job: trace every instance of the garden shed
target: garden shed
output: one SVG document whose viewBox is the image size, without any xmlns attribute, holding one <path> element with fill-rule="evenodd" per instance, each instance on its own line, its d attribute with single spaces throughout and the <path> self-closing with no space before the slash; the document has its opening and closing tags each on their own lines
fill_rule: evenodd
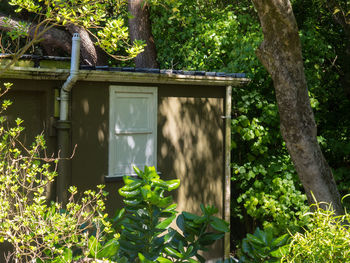
<svg viewBox="0 0 350 263">
<path fill-rule="evenodd" d="M 197 71 L 185 71 L 150 69 L 81 66 L 74 71 L 69 58 L 25 56 L 2 75 L 1 82 L 13 82 L 13 87 L 6 96 L 14 101 L 7 113 L 9 122 L 20 116 L 24 121 L 25 134 L 23 138 L 25 144 L 30 144 L 36 134 L 44 132 L 48 144 L 47 154 L 67 158 L 73 154 L 72 158 L 60 161 L 57 187 L 53 187 L 50 193 L 51 197 L 64 201 L 67 185 L 75 185 L 81 190 L 94 188 L 99 184 L 106 184 L 106 189 L 109 193 L 107 205 L 110 214 L 122 205 L 117 190 L 122 184 L 122 175 L 133 174 L 132 166 L 136 165 L 142 169 L 144 165 L 155 166 L 163 179 L 181 179 L 181 185 L 175 194 L 175 200 L 178 204 L 178 211 L 200 212 L 200 203 L 215 205 L 219 210 L 220 216 L 224 216 L 225 185 L 229 187 L 230 174 L 229 153 L 230 124 L 231 108 L 231 89 L 245 84 L 249 80 L 242 74 L 233 74 Z M 73 75 L 74 80 L 66 91 L 70 97 L 62 97 L 62 89 Z M 222 255 L 222 245 L 209 255 L 214 258 Z"/>
</svg>

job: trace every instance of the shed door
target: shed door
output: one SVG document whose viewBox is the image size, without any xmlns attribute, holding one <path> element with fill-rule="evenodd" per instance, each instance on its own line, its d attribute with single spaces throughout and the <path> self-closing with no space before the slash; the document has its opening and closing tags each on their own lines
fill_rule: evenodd
<svg viewBox="0 0 350 263">
<path fill-rule="evenodd" d="M 138 166 L 141 170 L 145 166 L 156 166 L 156 143 L 157 139 L 156 131 L 157 125 L 156 121 L 157 115 L 157 87 L 110 86 L 110 133 L 109 156 L 109 176 L 121 176 L 127 174 L 134 174 L 133 166 Z"/>
</svg>

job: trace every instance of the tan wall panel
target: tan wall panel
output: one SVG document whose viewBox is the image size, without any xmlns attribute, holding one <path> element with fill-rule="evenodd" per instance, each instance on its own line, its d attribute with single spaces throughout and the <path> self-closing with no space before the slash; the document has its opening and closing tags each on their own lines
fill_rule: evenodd
<svg viewBox="0 0 350 263">
<path fill-rule="evenodd" d="M 159 146 L 158 160 L 160 172 L 166 171 L 164 177 L 178 177 L 181 181 L 181 185 L 177 193 L 178 209 L 198 213 L 200 212 L 199 204 L 214 205 L 218 208 L 221 215 L 223 206 L 222 202 L 223 176 L 223 139 L 222 122 L 221 118 L 222 114 L 222 100 L 215 98 L 162 98 L 160 103 L 159 110 L 160 134 L 158 142 Z"/>
<path fill-rule="evenodd" d="M 224 115 L 224 88 L 200 87 L 161 87 L 158 110 L 158 170 L 161 172 L 164 179 L 171 179 L 178 178 L 182 181 L 179 188 L 175 193 L 175 200 L 178 204 L 178 211 L 187 211 L 201 215 L 200 204 L 209 205 L 215 205 L 219 210 L 218 216 L 223 217 L 223 194 L 224 152 L 223 119 L 220 117 Z M 223 242 L 216 242 L 204 256 L 208 259 L 213 259 L 218 258 L 223 255 Z"/>
</svg>

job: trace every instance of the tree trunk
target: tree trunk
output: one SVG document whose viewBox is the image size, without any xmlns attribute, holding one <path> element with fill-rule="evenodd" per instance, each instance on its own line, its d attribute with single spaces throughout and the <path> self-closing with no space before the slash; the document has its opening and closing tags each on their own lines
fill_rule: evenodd
<svg viewBox="0 0 350 263">
<path fill-rule="evenodd" d="M 301 45 L 297 25 L 290 2 L 289 0 L 252 0 L 259 16 L 264 36 L 264 40 L 256 52 L 259 59 L 271 75 L 273 80 L 280 117 L 281 132 L 297 172 L 305 190 L 309 203 L 314 203 L 313 195 L 317 202 L 325 202 L 331 205 L 337 214 L 343 214 L 343 209 L 340 200 L 340 196 L 330 168 L 325 159 L 321 151 L 317 141 L 317 130 L 312 109 L 309 100 L 301 50 Z"/>
<path fill-rule="evenodd" d="M 147 3 L 143 0 L 128 0 L 128 9 L 133 17 L 129 19 L 129 32 L 131 41 L 138 40 L 144 40 L 147 46 L 145 47 L 144 52 L 140 53 L 135 59 L 135 63 L 136 67 L 149 68 L 157 68 L 159 67 L 156 59 L 157 57 L 156 49 L 153 37 L 151 31 L 151 23 L 149 17 L 149 11 Z"/>
<path fill-rule="evenodd" d="M 83 64 L 85 64 L 93 66 L 103 65 L 107 65 L 108 59 L 106 54 L 102 49 L 95 45 L 95 44 L 90 37 L 89 33 L 82 27 L 71 24 L 67 26 L 68 31 L 73 35 L 75 33 L 79 33 L 81 40 L 81 60 Z"/>
<path fill-rule="evenodd" d="M 73 33 L 79 33 L 81 40 L 81 60 L 83 64 L 94 65 L 107 65 L 107 57 L 104 51 L 96 46 L 91 39 L 87 31 L 80 27 L 73 25 L 67 26 L 68 31 L 64 30 L 54 27 L 45 32 L 40 41 L 40 45 L 44 48 L 48 55 L 70 54 L 71 50 L 71 39 Z M 14 28 L 19 28 L 20 26 L 19 21 L 7 17 L 6 15 L 0 14 L 0 31 L 6 32 L 10 31 Z M 43 28 L 37 28 L 37 24 L 31 23 L 27 33 L 30 39 L 36 39 L 35 31 L 40 32 Z"/>
<path fill-rule="evenodd" d="M 52 28 L 44 34 L 40 43 L 43 47 L 48 53 L 49 55 L 53 55 L 57 54 L 58 50 L 62 51 L 66 53 L 71 53 L 71 35 L 67 32 L 56 28 Z M 20 22 L 14 19 L 7 17 L 6 15 L 0 14 L 0 31 L 8 32 L 16 28 L 20 28 Z M 33 23 L 31 23 L 27 33 L 29 38 L 31 39 L 35 38 L 35 32 L 37 25 Z"/>
</svg>

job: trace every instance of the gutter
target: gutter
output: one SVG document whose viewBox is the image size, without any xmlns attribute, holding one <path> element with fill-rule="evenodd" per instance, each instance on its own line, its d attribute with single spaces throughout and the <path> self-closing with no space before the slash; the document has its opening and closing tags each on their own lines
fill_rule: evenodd
<svg viewBox="0 0 350 263">
<path fill-rule="evenodd" d="M 70 150 L 71 140 L 70 135 L 71 123 L 69 120 L 69 107 L 70 93 L 74 85 L 77 81 L 79 76 L 80 42 L 79 34 L 75 33 L 74 32 L 72 40 L 71 65 L 70 70 L 70 74 L 61 88 L 59 102 L 60 100 L 60 112 L 59 119 L 56 126 L 57 130 L 57 143 L 59 155 L 58 171 L 57 184 L 57 190 L 56 194 L 58 201 L 64 205 L 68 202 L 68 188 L 71 183 L 71 171 L 70 164 L 69 160 L 71 156 L 71 148 Z"/>
</svg>

